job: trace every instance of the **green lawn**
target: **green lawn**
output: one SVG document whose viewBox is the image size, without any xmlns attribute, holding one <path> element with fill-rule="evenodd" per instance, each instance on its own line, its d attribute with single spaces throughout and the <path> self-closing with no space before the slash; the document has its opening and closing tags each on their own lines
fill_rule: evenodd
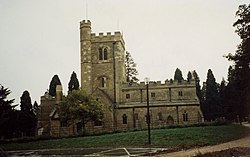
<svg viewBox="0 0 250 157">
<path fill-rule="evenodd" d="M 184 128 L 164 129 L 157 129 L 151 131 L 151 139 L 153 147 L 188 147 L 195 146 L 212 145 L 228 141 L 239 138 L 245 136 L 250 133 L 250 128 L 238 125 L 223 125 L 219 126 L 215 126 L 193 127 Z M 23 143 L 14 143 L 4 144 L 0 146 L 2 148 L 5 150 L 38 149 L 74 148 L 78 148 L 103 147 L 107 148 L 114 147 L 147 147 L 147 131 L 135 131 L 133 132 L 119 133 L 113 134 L 109 134 L 97 136 L 92 136 L 72 138 L 57 139 L 49 140 L 43 140 L 31 142 Z"/>
</svg>

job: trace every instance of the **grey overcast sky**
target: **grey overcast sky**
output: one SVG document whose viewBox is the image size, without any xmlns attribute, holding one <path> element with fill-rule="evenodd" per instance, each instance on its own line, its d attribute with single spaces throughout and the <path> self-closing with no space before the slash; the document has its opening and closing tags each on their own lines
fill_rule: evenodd
<svg viewBox="0 0 250 157">
<path fill-rule="evenodd" d="M 206 75 L 209 68 L 213 71 L 217 82 L 221 81 L 222 77 L 227 77 L 227 69 L 231 63 L 221 56 L 230 52 L 234 53 L 240 41 L 239 37 L 234 32 L 232 25 L 236 20 L 235 14 L 240 4 L 248 4 L 250 0 L 133 0 L 84 0 L 0 0 L 0 84 L 9 88 L 12 92 L 9 98 L 16 98 L 15 104 L 19 104 L 23 91 L 27 90 L 31 93 L 32 102 L 37 101 L 40 105 L 40 97 L 48 88 L 50 82 L 53 75 L 58 74 L 66 94 L 68 84 L 72 71 L 76 72 L 80 81 L 80 76 L 79 23 L 80 21 L 87 18 L 92 21 L 92 32 L 114 32 L 118 30 L 122 32 L 126 45 L 126 50 L 130 52 L 134 60 L 137 64 L 137 68 L 139 72 L 139 79 L 143 80 L 146 76 L 155 81 L 159 80 L 163 81 L 174 77 L 174 71 L 178 66 L 181 70 L 185 79 L 188 71 L 196 70 L 202 82 L 206 80 Z"/>
</svg>

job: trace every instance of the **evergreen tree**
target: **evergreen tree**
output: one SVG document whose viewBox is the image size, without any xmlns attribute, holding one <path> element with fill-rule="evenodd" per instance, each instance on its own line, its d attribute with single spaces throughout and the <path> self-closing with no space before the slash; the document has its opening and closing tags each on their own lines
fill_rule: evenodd
<svg viewBox="0 0 250 157">
<path fill-rule="evenodd" d="M 78 81 L 76 73 L 73 71 L 73 73 L 71 75 L 70 82 L 69 80 L 68 87 L 68 91 L 77 90 L 79 89 L 79 81 Z"/>
<path fill-rule="evenodd" d="M 192 75 L 190 71 L 189 71 L 187 76 L 187 80 L 189 83 L 192 79 Z"/>
<path fill-rule="evenodd" d="M 57 85 L 61 85 L 61 82 L 58 76 L 59 75 L 54 75 L 50 83 L 49 88 L 49 95 L 54 96 L 56 96 L 56 87 Z"/>
<path fill-rule="evenodd" d="M 211 69 L 209 69 L 207 74 L 206 87 L 205 95 L 205 99 L 204 106 L 205 104 L 206 113 L 205 118 L 208 120 L 215 120 L 215 119 L 220 117 L 221 115 L 221 107 L 219 101 L 218 89 L 218 85 L 217 84 L 214 76 Z"/>
<path fill-rule="evenodd" d="M 20 125 L 21 123 L 20 128 L 21 132 L 26 136 L 30 136 L 34 135 L 36 127 L 37 121 L 36 115 L 34 114 L 33 109 L 29 92 L 27 91 L 28 90 L 24 91 L 20 99 L 21 99 L 21 111 L 19 119 L 18 118 Z"/>
<path fill-rule="evenodd" d="M 224 101 L 226 105 L 224 105 L 226 115 L 226 119 L 231 120 L 235 120 L 239 114 L 239 109 L 238 104 L 240 97 L 239 92 L 237 92 L 238 85 L 237 87 L 236 82 L 236 77 L 234 68 L 231 66 L 229 66 L 228 73 L 228 83 L 226 87 L 225 96 Z"/>
<path fill-rule="evenodd" d="M 37 117 L 39 113 L 39 107 L 36 101 L 35 101 L 33 105 L 33 111 L 36 116 Z"/>
<path fill-rule="evenodd" d="M 13 134 L 15 127 L 11 127 L 14 125 L 15 125 L 15 121 L 12 120 L 14 116 L 13 116 L 15 113 L 14 107 L 15 109 L 16 105 L 12 106 L 14 99 L 7 100 L 8 95 L 12 92 L 7 88 L 6 88 L 0 84 L 0 137 L 11 138 Z"/>
<path fill-rule="evenodd" d="M 203 82 L 203 84 L 201 90 L 201 96 L 200 94 L 201 98 L 200 99 L 201 109 L 203 113 L 205 120 L 206 118 L 206 114 L 207 116 L 208 111 L 206 107 L 205 100 L 206 102 L 206 82 Z"/>
<path fill-rule="evenodd" d="M 234 74 L 234 78 L 229 78 L 232 79 L 229 82 L 232 91 L 232 88 L 237 92 L 239 97 L 237 99 L 236 97 L 237 103 L 237 108 L 239 109 L 237 114 L 240 116 L 240 120 L 241 120 L 246 116 L 250 114 L 250 91 L 249 93 L 250 87 L 250 4 L 246 5 L 240 5 L 238 10 L 236 13 L 237 18 L 238 16 L 238 20 L 232 25 L 237 28 L 235 32 L 240 36 L 241 40 L 240 46 L 239 44 L 236 51 L 235 55 L 229 54 L 227 57 L 229 60 L 234 61 L 235 65 L 233 69 Z"/>
<path fill-rule="evenodd" d="M 20 108 L 21 106 L 21 111 L 24 112 L 29 113 L 33 111 L 32 109 L 32 105 L 30 95 L 28 91 L 26 91 L 28 90 L 24 91 L 20 99 L 21 99 L 21 100 L 20 104 L 21 102 Z"/>
<path fill-rule="evenodd" d="M 226 82 L 224 78 L 223 77 L 219 87 L 219 94 L 220 104 L 222 107 L 223 117 L 225 117 L 224 112 L 225 107 L 226 109 Z"/>
<path fill-rule="evenodd" d="M 198 98 L 199 98 L 201 104 L 202 102 L 202 96 L 200 83 L 200 79 L 198 75 L 194 69 L 193 74 L 195 80 L 196 88 L 196 93 Z"/>
<path fill-rule="evenodd" d="M 181 70 L 178 68 L 177 68 L 174 75 L 174 80 L 178 80 L 178 82 L 180 82 L 185 79 L 183 78 Z"/>
<path fill-rule="evenodd" d="M 126 75 L 126 81 L 129 83 L 137 82 L 140 80 L 136 77 L 138 74 L 138 72 L 136 68 L 136 64 L 133 59 L 131 55 L 128 51 L 126 51 L 125 58 Z"/>
</svg>

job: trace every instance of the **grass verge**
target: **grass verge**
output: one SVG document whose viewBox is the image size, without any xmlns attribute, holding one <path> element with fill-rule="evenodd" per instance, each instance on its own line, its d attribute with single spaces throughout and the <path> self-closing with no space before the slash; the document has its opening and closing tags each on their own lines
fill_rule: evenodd
<svg viewBox="0 0 250 157">
<path fill-rule="evenodd" d="M 177 148 L 187 148 L 197 146 L 212 145 L 236 139 L 245 136 L 250 133 L 250 128 L 245 127 L 240 125 L 223 125 L 219 126 L 215 126 L 193 127 L 184 128 L 162 129 L 151 130 L 151 137 L 152 147 Z M 147 131 L 134 131 L 136 132 L 131 132 L 111 134 L 96 136 L 92 136 L 72 138 L 57 139 L 36 141 L 24 143 L 12 143 L 2 144 L 0 147 L 6 151 L 11 150 L 26 150 L 47 149 L 70 148 L 92 148 L 103 147 L 107 148 L 120 147 L 147 147 Z"/>
</svg>

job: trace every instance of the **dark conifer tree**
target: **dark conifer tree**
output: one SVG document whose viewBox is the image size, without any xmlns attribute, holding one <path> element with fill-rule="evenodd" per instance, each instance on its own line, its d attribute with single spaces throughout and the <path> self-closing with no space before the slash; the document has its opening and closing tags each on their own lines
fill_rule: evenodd
<svg viewBox="0 0 250 157">
<path fill-rule="evenodd" d="M 185 79 L 183 78 L 181 70 L 178 68 L 177 68 L 174 75 L 174 80 L 178 80 L 178 82 L 180 82 Z"/>
<path fill-rule="evenodd" d="M 201 95 L 200 101 L 201 109 L 203 113 L 205 119 L 207 119 L 206 116 L 208 112 L 206 106 L 206 82 L 203 82 L 203 84 L 201 89 L 201 93 L 200 97 Z"/>
<path fill-rule="evenodd" d="M 59 75 L 54 75 L 50 83 L 49 88 L 49 95 L 54 96 L 56 96 L 56 87 L 57 85 L 61 85 L 61 82 L 58 76 Z"/>
<path fill-rule="evenodd" d="M 76 73 L 73 71 L 73 73 L 71 75 L 70 82 L 69 80 L 68 87 L 68 91 L 77 90 L 79 89 L 79 81 L 78 81 Z"/>
<path fill-rule="evenodd" d="M 13 133 L 16 128 L 11 126 L 15 126 L 16 122 L 14 121 L 13 120 L 15 112 L 14 107 L 15 109 L 16 105 L 12 106 L 14 99 L 7 100 L 8 95 L 12 92 L 7 88 L 6 88 L 0 84 L 0 137 L 8 138 L 12 138 Z"/>
<path fill-rule="evenodd" d="M 237 92 L 237 87 L 235 79 L 236 79 L 235 72 L 234 68 L 231 65 L 228 70 L 228 83 L 226 87 L 225 96 L 224 100 L 223 100 L 225 104 L 223 107 L 225 108 L 226 119 L 231 120 L 235 120 L 239 114 L 239 104 L 238 104 L 240 100 L 239 101 L 240 97 L 239 92 Z"/>
<path fill-rule="evenodd" d="M 37 121 L 36 116 L 33 111 L 33 109 L 29 92 L 28 91 L 24 91 L 20 99 L 21 99 L 21 111 L 20 116 L 18 120 L 21 128 L 20 129 L 22 133 L 26 136 L 31 136 L 35 134 Z"/>
<path fill-rule="evenodd" d="M 218 86 L 217 84 L 214 76 L 211 69 L 209 69 L 207 75 L 206 86 L 205 97 L 205 101 L 204 103 L 206 111 L 206 116 L 207 120 L 215 120 L 215 119 L 220 117 L 221 115 L 221 109 L 222 109 L 219 102 Z"/>
<path fill-rule="evenodd" d="M 28 90 L 24 91 L 20 99 L 21 99 L 21 100 L 20 104 L 21 102 L 20 108 L 21 106 L 21 111 L 24 112 L 29 113 L 33 111 L 32 109 L 32 105 L 30 95 L 28 91 L 26 91 Z"/>
<path fill-rule="evenodd" d="M 187 81 L 189 82 L 193 79 L 192 76 L 191 72 L 189 70 L 187 77 Z"/>
<path fill-rule="evenodd" d="M 33 105 L 33 111 L 36 116 L 38 116 L 39 112 L 39 107 L 37 102 L 35 101 Z"/>
<path fill-rule="evenodd" d="M 138 74 L 138 72 L 136 68 L 136 64 L 133 59 L 131 55 L 127 50 L 126 52 L 125 59 L 126 75 L 126 81 L 129 83 L 137 82 L 140 80 L 136 77 Z"/>
<path fill-rule="evenodd" d="M 200 79 L 198 75 L 194 69 L 193 74 L 193 76 L 195 80 L 196 88 L 196 93 L 198 98 L 199 98 L 201 104 L 202 102 L 202 96 L 201 92 Z"/>
<path fill-rule="evenodd" d="M 223 77 L 220 85 L 219 88 L 219 94 L 220 104 L 222 107 L 223 118 L 224 116 L 225 118 L 225 111 L 224 111 L 226 107 L 226 101 L 225 103 L 226 99 L 226 82 L 224 78 Z"/>
</svg>

